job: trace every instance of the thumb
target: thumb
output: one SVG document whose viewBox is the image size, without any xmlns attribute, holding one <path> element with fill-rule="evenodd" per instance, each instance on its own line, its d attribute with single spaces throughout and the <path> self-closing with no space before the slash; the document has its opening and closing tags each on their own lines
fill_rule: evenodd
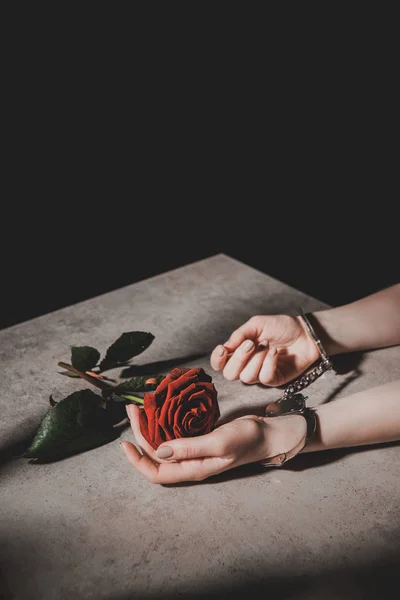
<svg viewBox="0 0 400 600">
<path fill-rule="evenodd" d="M 262 332 L 262 328 L 256 318 L 251 318 L 245 323 L 240 327 L 233 332 L 227 341 L 223 344 L 228 350 L 228 352 L 232 352 L 242 344 L 245 340 L 249 339 L 261 343 L 260 336 Z M 266 340 L 265 335 L 264 338 Z"/>
<path fill-rule="evenodd" d="M 200 458 L 205 457 L 212 457 L 219 456 L 221 452 L 221 446 L 215 438 L 215 432 L 211 432 L 211 433 L 192 438 L 180 438 L 163 443 L 157 449 L 156 454 L 158 458 L 172 460 L 183 460 Z"/>
</svg>

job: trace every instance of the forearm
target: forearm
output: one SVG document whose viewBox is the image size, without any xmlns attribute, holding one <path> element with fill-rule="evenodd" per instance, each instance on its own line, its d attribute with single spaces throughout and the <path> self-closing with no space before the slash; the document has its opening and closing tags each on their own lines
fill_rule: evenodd
<svg viewBox="0 0 400 600">
<path fill-rule="evenodd" d="M 351 303 L 331 309 L 313 312 L 314 324 L 328 355 L 332 356 L 341 353 L 366 350 L 400 344 L 400 284 L 397 284 Z"/>
<path fill-rule="evenodd" d="M 382 443 L 400 440 L 400 380 L 399 380 L 347 396 L 316 408 L 317 420 L 317 428 L 313 437 L 302 451 L 307 452 Z"/>
</svg>

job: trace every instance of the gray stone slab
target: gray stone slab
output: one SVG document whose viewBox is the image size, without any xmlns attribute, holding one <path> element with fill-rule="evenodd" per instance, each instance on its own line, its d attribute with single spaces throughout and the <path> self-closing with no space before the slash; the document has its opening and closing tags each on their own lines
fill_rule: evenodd
<svg viewBox="0 0 400 600">
<path fill-rule="evenodd" d="M 399 578 L 400 523 L 400 450 L 398 444 L 299 456 L 281 469 L 265 470 L 249 465 L 200 483 L 165 486 L 151 484 L 131 467 L 116 442 L 55 463 L 37 465 L 12 457 L 33 432 L 47 408 L 50 393 L 57 399 L 88 385 L 58 375 L 57 361 L 69 359 L 69 345 L 89 344 L 103 350 L 124 331 L 139 329 L 153 332 L 155 340 L 147 351 L 132 361 L 136 365 L 167 360 L 188 366 L 201 366 L 214 377 L 223 419 L 262 409 L 267 402 L 280 396 L 280 391 L 226 381 L 209 367 L 209 352 L 251 315 L 284 312 L 293 314 L 300 305 L 306 311 L 325 307 L 323 303 L 224 254 L 220 254 L 0 331 L 0 449 L 3 459 L 0 469 L 0 547 L 2 572 L 0 580 L 4 599 L 23 600 L 113 600 L 163 598 L 225 598 L 247 594 L 249 598 L 350 599 L 382 597 L 378 591 Z M 327 373 L 308 390 L 309 403 L 314 405 L 400 377 L 400 347 L 369 352 L 340 363 L 341 374 Z M 131 432 L 126 428 L 120 438 L 135 441 Z"/>
</svg>

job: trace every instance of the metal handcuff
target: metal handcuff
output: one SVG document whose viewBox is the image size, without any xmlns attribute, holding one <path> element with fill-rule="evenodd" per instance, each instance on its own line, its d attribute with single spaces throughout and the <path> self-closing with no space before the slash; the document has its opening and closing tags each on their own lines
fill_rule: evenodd
<svg viewBox="0 0 400 600">
<path fill-rule="evenodd" d="M 279 467 L 299 453 L 305 446 L 316 430 L 316 415 L 314 409 L 306 406 L 306 401 L 308 397 L 299 392 L 308 386 L 327 371 L 333 368 L 333 365 L 324 349 L 322 344 L 310 322 L 309 315 L 299 309 L 298 313 L 302 319 L 309 333 L 315 342 L 321 355 L 321 362 L 309 372 L 292 381 L 284 391 L 282 397 L 276 401 L 268 404 L 265 411 L 265 416 L 269 417 L 273 417 L 290 414 L 303 416 L 307 424 L 307 429 L 305 437 L 291 450 L 266 459 L 258 462 L 266 467 L 273 466 Z"/>
</svg>

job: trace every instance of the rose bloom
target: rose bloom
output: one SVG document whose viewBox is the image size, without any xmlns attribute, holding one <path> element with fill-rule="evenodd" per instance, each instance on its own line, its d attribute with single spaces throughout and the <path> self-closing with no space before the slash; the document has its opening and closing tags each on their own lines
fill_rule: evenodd
<svg viewBox="0 0 400 600">
<path fill-rule="evenodd" d="M 140 429 L 143 436 L 154 450 L 163 442 L 178 438 L 202 435 L 211 432 L 220 416 L 216 390 L 210 376 L 201 368 L 175 368 L 164 378 L 153 393 L 145 393 L 143 407 L 140 412 Z"/>
</svg>

